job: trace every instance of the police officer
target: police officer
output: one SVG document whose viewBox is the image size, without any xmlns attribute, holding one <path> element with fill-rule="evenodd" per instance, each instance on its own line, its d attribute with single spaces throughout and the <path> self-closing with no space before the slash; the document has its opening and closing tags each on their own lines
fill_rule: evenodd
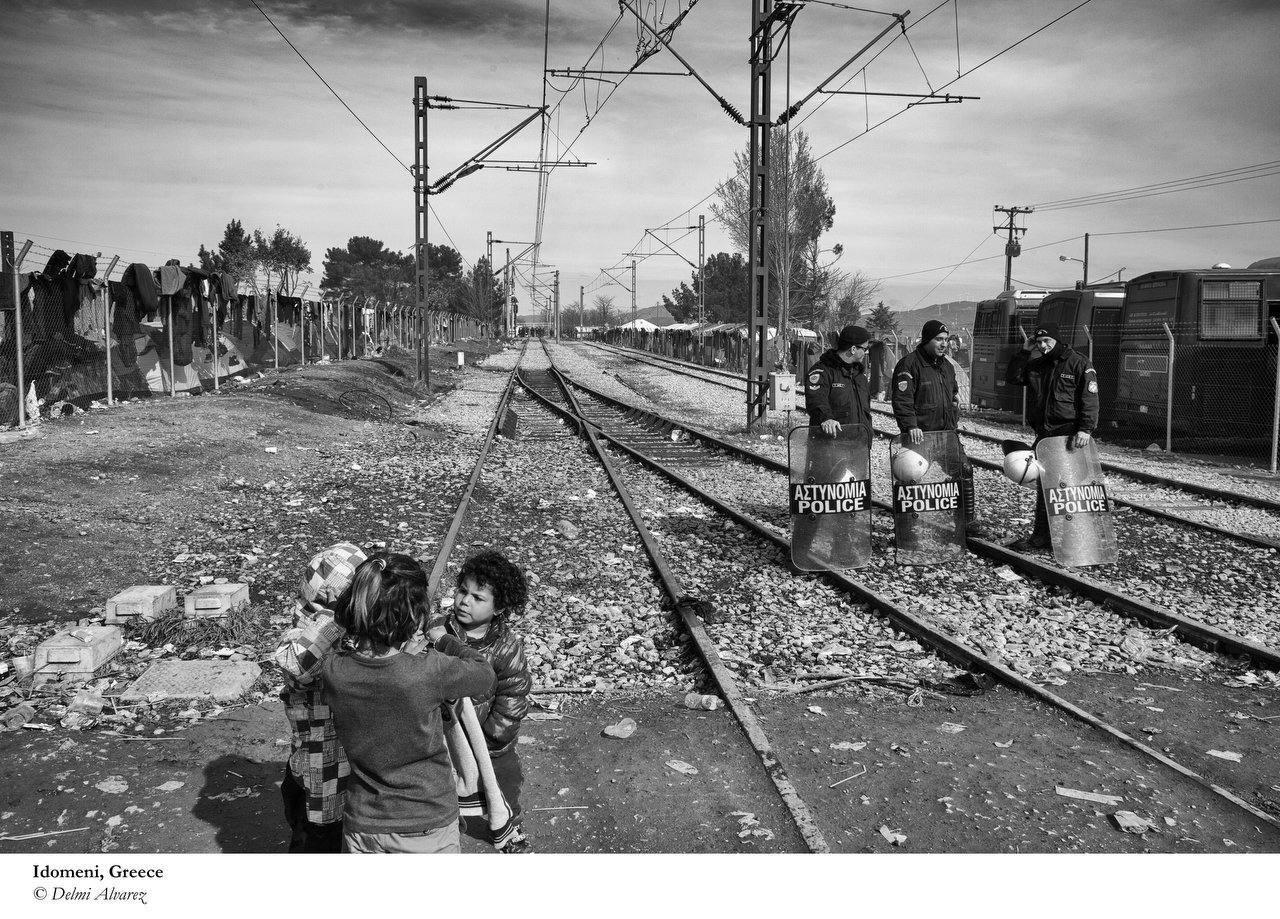
<svg viewBox="0 0 1280 919">
<path fill-rule="evenodd" d="M 864 370 L 870 333 L 864 327 L 849 325 L 841 330 L 835 347 L 825 351 L 809 372 L 806 388 L 806 408 L 811 426 L 818 426 L 828 436 L 835 437 L 844 425 L 864 425 L 869 433 L 871 428 L 869 381 Z M 794 557 L 809 558 L 810 562 L 821 562 L 821 553 L 816 551 L 815 542 L 819 537 L 822 527 L 819 517 L 804 513 L 795 519 L 792 535 Z M 824 467 L 831 459 L 818 460 L 817 451 L 806 454 L 806 478 L 831 482 L 840 471 Z M 789 563 L 793 573 L 802 570 Z"/>
<path fill-rule="evenodd" d="M 1036 444 L 1045 437 L 1068 435 L 1067 448 L 1082 448 L 1088 445 L 1099 418 L 1099 398 L 1096 372 L 1085 356 L 1068 347 L 1061 339 L 1058 324 L 1051 322 L 1038 324 L 1033 336 L 1024 341 L 1022 350 L 1013 356 L 1007 367 L 1006 380 L 1009 384 L 1028 387 L 1027 420 L 1036 432 Z M 1018 552 L 1050 546 L 1048 519 L 1042 490 L 1037 488 L 1034 529 L 1031 534 L 1010 546 Z"/>
<path fill-rule="evenodd" d="M 922 328 L 920 345 L 897 362 L 892 375 L 892 407 L 905 443 L 920 444 L 924 441 L 924 432 L 945 431 L 958 431 L 959 394 L 954 367 L 946 357 L 950 341 L 950 332 L 941 320 L 929 320 Z M 962 499 L 967 534 L 988 538 L 988 528 L 976 517 L 972 465 L 964 456 L 961 478 Z"/>
<path fill-rule="evenodd" d="M 820 425 L 825 433 L 835 437 L 842 424 L 864 424 L 871 429 L 869 381 L 865 372 L 867 352 L 866 346 L 870 339 L 870 332 L 863 327 L 851 325 L 842 329 L 835 347 L 824 352 L 808 375 L 806 389 L 806 409 L 810 417 L 810 425 Z"/>
</svg>

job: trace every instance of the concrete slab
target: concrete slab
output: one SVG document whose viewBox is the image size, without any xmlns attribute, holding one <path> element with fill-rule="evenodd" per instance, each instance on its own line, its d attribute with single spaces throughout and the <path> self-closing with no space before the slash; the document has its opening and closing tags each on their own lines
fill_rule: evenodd
<svg viewBox="0 0 1280 919">
<path fill-rule="evenodd" d="M 35 685 L 41 685 L 47 682 L 62 679 L 67 680 L 90 679 L 96 670 L 112 658 L 123 646 L 123 633 L 117 626 L 83 626 L 60 632 L 37 646 L 34 659 Z"/>
<path fill-rule="evenodd" d="M 174 586 L 158 585 L 135 585 L 107 600 L 105 620 L 108 624 L 121 622 L 138 617 L 145 619 L 153 619 L 176 606 L 176 592 Z"/>
<path fill-rule="evenodd" d="M 207 584 L 187 594 L 185 598 L 185 618 L 220 618 L 226 616 L 231 610 L 249 603 L 249 589 L 247 584 L 241 583 Z"/>
<path fill-rule="evenodd" d="M 124 702 L 144 701 L 153 693 L 163 693 L 167 699 L 197 699 L 210 697 L 217 702 L 232 702 L 242 697 L 262 673 L 259 665 L 250 661 L 229 662 L 225 661 L 195 660 L 187 661 L 172 660 L 156 662 L 120 695 Z"/>
</svg>

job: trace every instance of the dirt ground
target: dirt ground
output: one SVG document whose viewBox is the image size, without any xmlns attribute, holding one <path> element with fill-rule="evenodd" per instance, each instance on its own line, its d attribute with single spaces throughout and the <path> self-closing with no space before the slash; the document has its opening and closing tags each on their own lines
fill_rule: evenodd
<svg viewBox="0 0 1280 919">
<path fill-rule="evenodd" d="M 198 398 L 150 400 L 46 423 L 36 437 L 0 445 L 0 624 L 0 659 L 21 656 L 54 631 L 99 615 L 106 599 L 132 583 L 171 583 L 187 588 L 219 578 L 250 582 L 252 605 L 238 632 L 212 636 L 238 659 L 262 661 L 286 621 L 297 574 L 315 548 L 340 539 L 375 541 L 431 559 L 470 469 L 471 441 L 424 419 L 477 369 L 456 370 L 452 353 L 439 351 L 430 394 L 413 389 L 405 358 L 297 368 Z M 927 694 L 917 706 L 898 690 L 856 685 L 841 694 L 762 695 L 752 700 L 774 750 L 829 850 L 841 853 L 1280 853 L 1280 832 L 1099 733 L 1006 689 L 972 696 Z M 274 691 L 279 679 L 269 666 L 241 704 L 144 706 L 141 713 L 78 732 L 59 725 L 66 694 L 35 697 L 38 727 L 0 732 L 0 854 L 274 853 L 286 848 L 278 785 L 288 748 L 288 726 Z M 799 853 L 808 848 L 731 713 L 688 710 L 675 695 L 612 693 L 548 696 L 523 728 L 526 828 L 539 853 Z M 1276 780 L 1265 765 L 1273 760 L 1276 699 L 1244 687 L 1238 693 L 1239 720 L 1213 692 L 1197 700 L 1195 681 L 1141 677 L 1105 682 L 1074 675 L 1057 691 L 1140 731 L 1232 788 L 1251 788 L 1253 805 Z M 128 634 L 134 642 L 103 677 L 118 686 L 146 668 L 167 637 L 175 655 L 197 657 L 223 648 L 185 646 L 180 636 Z M 1118 806 L 1150 821 L 1147 832 L 1124 832 L 1113 815 Z M 0 714 L 21 700 L 12 674 L 0 674 Z M 1116 807 L 1064 796 L 1058 788 L 1119 796 Z M 619 741 L 601 732 L 625 716 L 639 724 L 632 737 Z M 1204 762 L 1204 749 L 1244 751 L 1243 764 Z M 465 851 L 485 853 L 486 845 L 468 838 Z M 1134 708 L 1136 696 L 1160 698 Z"/>
</svg>

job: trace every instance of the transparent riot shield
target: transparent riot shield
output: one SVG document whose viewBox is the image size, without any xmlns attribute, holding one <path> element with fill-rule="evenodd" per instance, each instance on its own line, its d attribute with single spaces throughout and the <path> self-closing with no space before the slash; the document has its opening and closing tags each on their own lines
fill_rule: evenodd
<svg viewBox="0 0 1280 919">
<path fill-rule="evenodd" d="M 793 428 L 788 437 L 790 476 L 790 511 L 792 519 L 791 560 L 798 569 L 814 571 L 865 567 L 871 556 L 870 429 L 864 425 L 843 425 L 835 437 L 824 433 L 820 426 Z"/>
<path fill-rule="evenodd" d="M 895 529 L 896 562 L 906 565 L 923 565 L 943 563 L 958 558 L 965 550 L 964 512 L 962 494 L 962 480 L 965 458 L 955 431 L 923 432 L 923 443 L 912 445 L 901 434 L 891 440 L 889 452 Z"/>
<path fill-rule="evenodd" d="M 1068 447 L 1072 436 L 1045 437 L 1035 446 L 1036 457 L 1041 467 L 1040 486 L 1045 503 L 1054 557 L 1062 566 L 1073 567 L 1115 563 L 1119 556 L 1110 504 L 1095 443 L 1091 441 L 1084 448 Z"/>
</svg>

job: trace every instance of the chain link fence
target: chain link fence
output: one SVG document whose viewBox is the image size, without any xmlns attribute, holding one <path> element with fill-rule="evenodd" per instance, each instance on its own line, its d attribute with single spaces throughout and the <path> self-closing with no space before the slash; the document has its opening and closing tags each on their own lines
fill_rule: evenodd
<svg viewBox="0 0 1280 919">
<path fill-rule="evenodd" d="M 394 345 L 409 349 L 415 347 L 415 308 L 368 299 L 316 300 L 273 294 L 241 293 L 230 276 L 172 263 L 155 270 L 141 264 L 120 265 L 115 258 L 100 275 L 97 257 L 29 244 L 16 254 L 6 233 L 0 308 L 0 428 L 93 403 L 204 392 L 249 373 L 306 363 L 363 357 Z M 428 340 L 442 342 L 488 335 L 488 326 L 466 317 L 428 311 L 426 325 Z"/>
</svg>

